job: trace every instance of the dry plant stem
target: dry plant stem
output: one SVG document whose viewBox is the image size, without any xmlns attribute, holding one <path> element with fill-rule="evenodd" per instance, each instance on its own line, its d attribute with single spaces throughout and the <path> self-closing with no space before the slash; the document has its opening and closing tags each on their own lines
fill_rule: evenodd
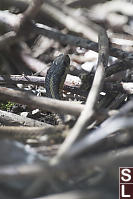
<svg viewBox="0 0 133 199">
<path fill-rule="evenodd" d="M 45 83 L 45 77 L 30 76 L 22 75 L 13 75 L 9 76 L 5 75 L 1 75 L 3 76 L 0 76 L 0 85 L 4 85 L 2 86 L 9 85 L 11 88 L 11 85 L 16 84 L 31 84 L 35 85 L 42 86 L 44 87 Z M 86 92 L 84 91 L 80 92 L 82 91 L 78 88 L 80 88 L 80 84 L 77 84 L 77 81 L 75 82 L 71 80 L 72 81 L 68 81 L 68 79 L 66 83 L 65 81 L 64 90 L 65 90 L 70 92 L 79 94 L 83 93 L 85 94 Z"/>
<path fill-rule="evenodd" d="M 29 5 L 27 9 L 21 14 L 18 15 L 18 22 L 19 22 L 17 26 L 16 25 L 17 29 L 16 29 L 19 34 L 20 36 L 21 34 L 26 27 L 28 28 L 28 26 L 27 26 L 29 21 L 36 16 L 40 9 L 42 4 L 43 4 L 44 0 L 32 0 Z"/>
<path fill-rule="evenodd" d="M 98 51 L 98 47 L 97 43 L 90 41 L 90 40 L 79 37 L 74 36 L 72 35 L 68 35 L 61 33 L 58 31 L 54 29 L 48 27 L 41 24 L 36 24 L 32 27 L 31 25 L 32 31 L 33 32 L 39 34 L 41 34 L 53 39 L 57 40 L 63 43 L 64 44 L 69 44 L 73 46 L 83 47 L 84 48 L 92 50 L 97 52 Z M 125 61 L 126 62 L 128 62 L 128 64 L 133 64 L 133 53 L 129 53 L 124 51 L 120 49 L 114 48 L 110 46 L 110 55 L 118 58 Z M 3 17 L 5 16 L 6 19 L 5 22 L 6 27 L 7 25 L 13 29 L 17 26 L 19 27 L 18 23 L 19 24 L 21 20 L 20 21 L 19 16 L 14 15 L 14 16 L 16 19 L 16 23 L 12 24 L 12 22 L 10 19 L 10 15 L 6 14 L 2 11 L 0 11 L 0 24 L 2 23 L 3 25 Z M 17 39 L 14 38 L 13 40 L 8 39 L 11 38 L 8 36 L 7 38 L 1 39 L 2 45 L 0 45 L 0 49 L 4 48 L 8 43 L 8 48 L 11 41 L 12 44 L 14 40 L 15 43 Z M 23 39 L 19 37 L 18 39 Z M 7 41 L 11 40 L 10 41 L 10 42 Z M 8 24 L 7 22 L 8 20 Z"/>
<path fill-rule="evenodd" d="M 110 112 L 108 112 L 109 114 L 108 115 L 104 115 L 96 121 L 95 125 L 99 125 L 100 124 L 104 121 L 110 116 L 112 115 L 109 115 L 113 113 L 113 115 L 115 115 L 117 111 L 116 110 L 116 109 L 118 109 L 121 104 L 124 103 L 125 100 L 127 96 L 126 94 L 116 94 L 118 95 L 114 96 L 113 101 L 109 103 L 108 107 L 107 107 L 106 111 L 108 111 Z M 99 111 L 101 107 L 102 108 L 101 104 L 99 107 Z M 115 111 L 111 112 L 113 111 L 110 111 L 108 110 L 115 110 Z M 109 96 L 110 98 L 112 97 L 110 96 Z"/>
<path fill-rule="evenodd" d="M 13 31 L 11 31 L 4 34 L 5 35 L 0 36 L 0 50 L 4 48 L 5 48 L 6 45 L 7 47 L 14 43 L 15 41 L 16 43 L 19 39 L 17 37 L 15 32 Z"/>
<path fill-rule="evenodd" d="M 50 28 L 41 24 L 35 24 L 32 29 L 32 32 L 39 34 L 41 34 L 53 39 L 57 40 L 63 43 L 64 44 L 69 44 L 73 46 L 83 47 L 84 48 L 92 50 L 97 52 L 98 51 L 98 47 L 97 43 L 90 41 L 90 40 L 79 37 L 77 37 L 72 35 L 64 34 L 52 28 Z M 110 55 L 118 58 L 125 61 L 126 62 L 128 62 L 128 64 L 133 64 L 133 53 L 129 53 L 124 51 L 110 46 Z M 17 24 L 20 23 L 19 16 L 14 15 L 16 18 L 16 24 L 12 24 L 12 21 L 10 21 L 10 15 L 6 14 L 2 11 L 0 11 L 0 24 L 2 23 L 3 25 L 3 17 L 1 20 L 1 16 L 6 18 L 5 25 L 10 25 L 8 26 L 13 28 L 13 30 L 16 26 L 20 26 Z M 4 48 L 8 43 L 8 46 L 9 47 L 10 42 L 13 43 L 13 40 L 12 40 L 8 39 L 11 37 L 7 37 L 7 38 L 3 40 L 3 38 L 1 41 L 3 45 L 0 45 L 0 49 Z M 16 42 L 16 39 L 14 38 L 14 42 Z M 23 39 L 19 37 L 18 39 Z M 8 42 L 10 40 L 9 44 Z M 8 20 L 8 24 L 7 23 Z"/>
<path fill-rule="evenodd" d="M 89 151 L 89 148 L 90 150 L 92 146 L 93 147 L 104 138 L 113 133 L 120 130 L 131 128 L 133 128 L 133 118 L 125 117 L 118 117 L 117 119 L 110 121 L 111 122 L 102 127 L 92 132 L 91 133 L 90 135 L 86 136 L 82 140 L 78 142 L 72 147 L 70 151 L 68 149 L 69 156 L 70 154 L 71 158 L 78 155 L 82 153 L 86 150 Z"/>
<path fill-rule="evenodd" d="M 29 106 L 33 108 L 38 108 L 41 110 L 45 111 L 49 111 L 57 113 L 64 113 L 73 115 L 78 116 L 83 109 L 84 105 L 78 104 L 74 102 L 70 102 L 53 99 L 52 99 L 45 97 L 40 97 L 34 96 L 34 95 L 27 92 L 21 91 L 16 90 L 7 88 L 5 87 L 0 87 L 0 95 L 1 99 L 9 100 L 15 102 L 22 104 L 24 104 Z"/>
<path fill-rule="evenodd" d="M 100 3 L 96 5 L 94 5 L 90 13 L 90 18 L 91 16 L 94 21 L 94 18 L 99 21 L 99 19 L 103 18 L 102 19 L 102 21 L 105 20 L 107 20 L 107 15 L 108 17 L 109 13 L 113 13 L 118 12 L 123 14 L 121 15 L 132 16 L 133 16 L 132 10 L 133 8 L 133 4 L 131 2 L 133 1 L 123 1 L 119 0 L 121 1 L 112 1 L 106 2 L 103 4 L 104 3 Z M 101 12 L 102 9 L 102 14 Z"/>
<path fill-rule="evenodd" d="M 47 126 L 52 126 L 43 122 L 38 121 L 33 119 L 22 116 L 12 113 L 5 111 L 0 110 L 0 122 L 5 125 L 12 125 L 17 126 L 15 125 L 19 126 L 18 125 L 36 127 L 34 126 L 38 127 Z"/>
<path fill-rule="evenodd" d="M 29 69 L 35 72 L 39 72 L 40 75 L 45 76 L 46 76 L 47 70 L 48 68 L 46 64 L 42 62 L 37 59 L 32 57 L 32 56 L 28 54 L 20 53 L 19 55 L 22 60 L 27 66 Z"/>
<path fill-rule="evenodd" d="M 47 14 L 51 16 L 62 24 L 69 30 L 72 31 L 79 33 L 81 33 L 86 37 L 92 40 L 93 41 L 97 41 L 97 33 L 94 29 L 96 25 L 96 24 L 91 23 L 93 24 L 90 25 L 93 27 L 90 27 L 83 22 L 80 22 L 75 16 L 75 18 L 69 14 L 62 11 L 62 9 L 58 7 L 51 2 L 47 1 L 46 0 L 44 6 L 42 6 L 42 8 Z M 69 9 L 68 7 L 67 9 Z"/>
<path fill-rule="evenodd" d="M 64 34 L 59 31 L 55 29 L 42 24 L 36 23 L 35 26 L 34 31 L 39 34 L 41 34 L 48 37 L 49 38 L 53 38 L 53 39 L 63 43 L 66 44 L 68 44 L 74 46 L 82 47 L 88 49 L 95 50 L 93 51 L 98 51 L 98 47 L 97 43 L 96 43 L 84 38 L 75 36 L 68 34 Z"/>
<path fill-rule="evenodd" d="M 4 84 L 8 85 L 15 84 L 30 84 L 44 86 L 45 80 L 45 78 L 43 77 L 32 76 L 22 75 L 14 75 L 6 76 L 8 75 L 3 75 L 1 76 L 0 74 L 0 84 Z"/>
<path fill-rule="evenodd" d="M 15 179 L 19 178 L 18 179 L 21 177 L 24 178 L 28 175 L 30 177 L 35 176 L 33 177 L 37 176 L 36 177 L 40 174 L 40 176 L 41 176 L 43 172 L 41 171 L 44 170 L 44 176 L 47 177 L 47 174 L 50 173 L 50 172 L 47 165 L 48 165 L 46 161 L 45 160 L 45 165 L 44 163 L 43 169 L 41 165 L 37 164 L 25 164 L 10 166 L 5 167 L 1 166 L 0 169 L 0 177 L 5 177 L 5 179 L 12 179 L 12 177 L 17 178 Z"/>
<path fill-rule="evenodd" d="M 44 1 L 45 0 L 32 0 L 25 12 L 23 13 L 24 17 L 31 19 L 32 19 L 36 16 L 40 9 Z"/>
<path fill-rule="evenodd" d="M 37 13 L 40 9 L 41 5 L 42 5 L 44 0 L 33 0 L 26 10 L 23 14 L 17 16 L 16 19 L 16 25 L 15 23 L 13 27 L 12 24 L 12 19 L 11 21 L 9 20 L 11 22 L 7 22 L 8 20 L 9 19 L 5 20 L 5 28 L 8 25 L 12 27 L 15 31 L 7 32 L 9 33 L 6 33 L 2 36 L 0 38 L 0 49 L 1 49 L 8 45 L 8 46 L 22 39 L 20 36 L 20 34 L 18 35 L 16 34 L 15 30 L 20 33 L 20 32 L 23 28 L 27 20 L 28 19 L 26 18 L 31 19 L 36 16 Z M 0 23 L 3 23 L 3 20 L 4 16 L 2 16 L 1 20 L 0 18 Z M 5 18 L 6 17 L 8 16 L 6 12 Z M 1 13 L 2 15 L 2 10 Z M 4 12 L 3 13 L 4 15 Z M 13 14 L 12 15 L 13 17 Z M 10 16 L 9 17 L 10 19 Z"/>
<path fill-rule="evenodd" d="M 53 127 L 49 125 L 48 126 L 42 127 L 26 127 L 18 126 L 20 127 L 12 126 L 6 126 L 0 127 L 0 138 L 9 138 L 22 140 L 29 139 L 33 139 L 38 138 L 45 135 L 48 135 L 49 137 L 54 134 L 55 134 L 59 133 L 57 132 L 63 130 L 63 127 L 60 127 L 60 130 L 59 127 Z"/>
<path fill-rule="evenodd" d="M 78 155 L 78 154 L 83 152 L 83 151 L 91 149 L 91 147 L 94 147 L 95 145 L 96 144 L 105 138 L 109 135 L 119 130 L 121 130 L 129 128 L 133 128 L 133 118 L 131 117 L 126 117 L 126 114 L 133 109 L 133 100 L 132 100 L 128 102 L 119 110 L 119 112 L 105 120 L 101 125 L 101 127 L 91 132 L 92 133 L 88 135 L 83 138 L 82 140 L 75 144 L 75 146 L 71 147 L 71 151 L 68 151 L 69 157 L 71 156 L 72 157 Z"/>
<path fill-rule="evenodd" d="M 118 113 L 104 121 L 102 124 L 103 127 L 106 123 L 108 123 L 113 120 L 117 118 L 125 115 L 129 113 L 127 112 L 130 112 L 133 108 L 133 100 L 131 100 L 129 101 L 119 109 Z"/>
<path fill-rule="evenodd" d="M 9 75 L 11 76 L 4 75 L 0 75 L 0 85 L 5 85 L 22 84 L 31 84 L 40 86 L 44 86 L 45 84 L 45 77 L 30 76 L 22 75 Z M 129 94 L 133 94 L 133 83 L 131 82 L 119 82 L 121 83 L 104 82 L 104 83 L 103 87 L 105 91 L 110 92 L 114 91 L 120 93 L 118 92 Z M 70 91 L 70 92 L 79 94 L 81 93 L 80 86 L 76 84 L 78 82 L 74 82 L 74 79 L 72 83 L 67 81 L 68 82 L 65 82 L 64 90 Z M 84 94 L 86 93 L 85 91 Z"/>
<path fill-rule="evenodd" d="M 116 171 L 120 165 L 121 163 L 124 167 L 127 162 L 130 166 L 132 163 L 132 155 L 133 147 L 127 147 L 129 148 L 120 149 L 116 150 L 116 153 L 112 153 L 112 151 L 107 152 L 92 156 L 93 157 L 89 158 L 87 156 L 83 159 L 72 160 L 64 164 L 60 165 L 60 168 L 53 167 L 53 168 L 49 167 L 49 166 L 45 160 L 43 164 L 25 164 L 10 166 L 1 166 L 0 169 L 0 178 L 3 179 L 7 180 L 12 181 L 14 178 L 19 180 L 22 179 L 30 179 L 34 177 L 35 181 L 38 180 L 43 177 L 45 180 L 42 182 L 51 182 L 51 180 L 56 181 L 53 179 L 57 178 L 56 182 L 61 179 L 61 174 L 63 173 L 65 177 L 63 178 L 70 176 L 70 179 L 72 178 L 73 175 L 77 174 L 77 176 L 84 174 L 83 176 L 87 176 L 90 179 L 91 174 L 95 174 L 95 169 L 92 168 L 101 168 L 100 172 L 101 172 L 106 175 L 102 175 L 102 176 L 105 181 L 105 177 L 110 176 Z M 116 180 L 117 176 L 115 174 L 115 177 L 110 181 L 116 182 Z M 35 193 L 38 193 L 37 187 L 35 187 Z M 33 195 L 29 198 L 35 198 L 37 196 Z M 44 188 L 44 183 L 39 185 Z M 46 198 L 51 198 L 51 196 L 47 197 L 46 195 Z M 125 164 L 125 159 L 127 160 Z M 108 175 L 108 173 L 111 174 L 111 175 Z M 107 197 L 102 197 L 105 198 L 109 198 Z M 37 199 L 42 199 L 40 198 L 36 198 Z M 101 179 L 100 177 L 100 181 L 101 183 Z M 90 197 L 88 195 L 88 197 L 86 199 Z M 59 178 L 56 177 L 59 176 Z M 115 161 L 115 166 L 114 164 Z M 115 168 L 116 170 L 113 169 Z M 72 177 L 70 174 L 71 173 Z"/>
<path fill-rule="evenodd" d="M 121 61 L 117 61 L 117 62 L 113 64 L 106 68 L 105 74 L 106 72 L 106 77 L 108 77 L 112 75 L 113 74 L 117 73 L 121 71 L 125 71 L 124 70 L 132 68 L 132 64 L 131 64 L 127 62 Z"/>
<path fill-rule="evenodd" d="M 125 99 L 127 98 L 127 94 L 118 93 L 114 98 L 114 99 L 108 106 L 108 110 L 117 110 L 115 109 L 119 110 L 118 109 L 123 102 L 124 104 Z"/>
<path fill-rule="evenodd" d="M 52 38 L 58 41 L 63 43 L 64 44 L 69 44 L 69 45 L 81 47 L 87 49 L 98 52 L 98 45 L 97 43 L 84 38 L 79 37 L 67 34 L 64 34 L 60 32 L 55 29 L 48 27 L 44 25 L 36 23 L 36 28 L 34 28 L 34 32 L 47 36 L 48 38 Z M 133 63 L 133 53 L 129 53 L 124 51 L 120 49 L 114 48 L 110 46 L 109 54 L 112 56 L 125 61 L 125 64 L 127 61 L 127 63 L 132 65 Z"/>
<path fill-rule="evenodd" d="M 133 148 L 132 146 L 125 149 L 118 149 L 115 154 L 111 151 L 93 156 L 90 158 L 87 157 L 83 159 L 79 159 L 75 160 L 75 159 L 69 162 L 66 163 L 68 164 L 61 164 L 59 168 L 55 167 L 49 167 L 48 163 L 46 161 L 42 164 L 28 164 L 30 165 L 24 164 L 18 165 L 14 165 L 14 167 L 10 166 L 5 167 L 1 166 L 0 169 L 0 178 L 10 179 L 11 180 L 13 178 L 19 179 L 19 177 L 34 177 L 32 176 L 39 178 L 43 177 L 47 182 L 48 179 L 50 179 L 46 177 L 52 177 L 57 176 L 57 172 L 59 177 L 60 176 L 62 176 L 58 174 L 61 174 L 64 170 L 64 173 L 69 175 L 67 171 L 72 171 L 72 175 L 74 173 L 75 176 L 75 168 L 81 168 L 81 170 L 84 174 L 87 170 L 87 173 L 91 171 L 96 165 L 105 169 L 112 167 L 114 167 L 114 161 L 116 164 L 117 169 L 120 162 L 120 159 L 124 164 L 125 162 L 125 158 L 127 157 L 131 157 L 129 158 L 130 164 L 132 161 L 132 154 Z M 119 154 L 119 159 L 118 157 Z"/>
<path fill-rule="evenodd" d="M 71 148 L 73 143 L 74 143 L 84 130 L 91 119 L 95 112 L 95 108 L 97 101 L 98 96 L 103 82 L 104 76 L 104 67 L 107 65 L 108 61 L 108 46 L 108 38 L 105 30 L 101 28 L 99 31 L 99 54 L 97 68 L 92 86 L 87 99 L 86 104 L 77 121 L 73 128 L 70 130 L 69 134 L 64 142 L 60 148 L 57 154 L 57 160 L 63 158 L 68 155 L 69 157 L 68 150 L 69 152 Z"/>
</svg>

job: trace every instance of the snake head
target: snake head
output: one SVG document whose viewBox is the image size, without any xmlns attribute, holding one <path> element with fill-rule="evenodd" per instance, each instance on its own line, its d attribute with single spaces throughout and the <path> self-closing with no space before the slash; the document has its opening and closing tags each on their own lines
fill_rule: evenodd
<svg viewBox="0 0 133 199">
<path fill-rule="evenodd" d="M 59 67 L 63 68 L 63 65 L 65 67 L 70 65 L 70 60 L 69 56 L 64 54 L 59 54 L 61 55 L 57 56 L 53 62 L 53 65 L 55 65 Z"/>
</svg>

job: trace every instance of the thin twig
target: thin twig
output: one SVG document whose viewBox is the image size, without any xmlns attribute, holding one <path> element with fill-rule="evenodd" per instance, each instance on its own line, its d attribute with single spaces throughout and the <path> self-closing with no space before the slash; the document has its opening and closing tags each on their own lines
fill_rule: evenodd
<svg viewBox="0 0 133 199">
<path fill-rule="evenodd" d="M 111 75 L 125 70 L 128 69 L 132 68 L 132 64 L 131 64 L 127 62 L 121 61 L 117 61 L 117 62 L 113 64 L 106 68 L 105 74 L 106 72 L 106 77 L 112 76 Z"/>
<path fill-rule="evenodd" d="M 45 0 L 32 0 L 28 7 L 24 12 L 24 14 L 23 12 L 24 17 L 31 19 L 32 19 L 36 16 L 40 9 L 44 1 Z"/>
<path fill-rule="evenodd" d="M 17 125 L 26 126 L 37 127 L 46 126 L 50 126 L 50 125 L 43 122 L 38 121 L 33 119 L 22 116 L 9 112 L 0 110 L 0 122 L 3 124 L 10 125 L 14 125 L 15 127 L 15 125 L 19 126 Z"/>
<path fill-rule="evenodd" d="M 15 84 L 30 84 L 44 86 L 45 80 L 45 78 L 43 77 L 32 76 L 24 75 L 9 75 L 11 76 L 4 75 L 0 75 L 0 84 L 4 84 L 8 85 Z"/>
<path fill-rule="evenodd" d="M 34 58 L 30 55 L 23 52 L 21 53 L 20 51 L 19 55 L 22 60 L 30 70 L 31 70 L 38 73 L 43 76 L 46 76 L 46 73 L 48 68 L 46 64 L 35 58 Z"/>
<path fill-rule="evenodd" d="M 33 27 L 32 26 L 31 20 L 36 16 L 40 9 L 44 1 L 45 0 L 32 0 L 29 5 L 27 9 L 22 13 L 17 15 L 18 22 L 19 22 L 15 28 L 15 31 L 17 31 L 18 35 L 24 34 L 25 36 L 25 30 L 27 30 L 26 33 L 27 36 L 30 32 L 29 26 Z"/>
<path fill-rule="evenodd" d="M 13 31 L 11 31 L 4 34 L 5 35 L 0 36 L 0 49 L 6 48 L 5 47 L 5 46 L 9 47 L 11 45 L 15 42 L 16 42 L 20 39 L 18 37 L 17 39 L 16 33 Z"/>
<path fill-rule="evenodd" d="M 98 96 L 101 88 L 104 76 L 104 67 L 107 65 L 108 61 L 108 38 L 106 33 L 104 29 L 100 29 L 99 32 L 99 55 L 97 68 L 93 83 L 87 99 L 86 104 L 78 119 L 76 123 L 72 129 L 64 142 L 60 148 L 57 155 L 57 160 L 61 158 L 64 158 L 65 154 L 67 157 L 67 152 L 71 147 L 73 143 L 74 143 L 84 130 L 86 127 L 88 123 L 91 119 L 95 112 L 95 108 L 97 101 Z"/>
</svg>

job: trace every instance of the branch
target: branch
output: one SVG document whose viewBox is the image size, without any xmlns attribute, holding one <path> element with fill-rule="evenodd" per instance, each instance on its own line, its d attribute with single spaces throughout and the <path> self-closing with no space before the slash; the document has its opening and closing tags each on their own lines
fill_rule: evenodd
<svg viewBox="0 0 133 199">
<path fill-rule="evenodd" d="M 44 35 L 48 37 L 48 38 L 52 38 L 64 44 L 68 44 L 72 46 L 82 47 L 83 48 L 88 49 L 93 51 L 98 52 L 98 45 L 97 43 L 84 38 L 79 37 L 68 34 L 64 34 L 57 30 L 41 24 L 36 23 L 34 30 L 36 33 Z M 133 64 L 133 53 L 126 52 L 120 49 L 114 48 L 110 46 L 109 54 L 112 56 L 125 61 L 126 62 L 128 62 L 128 64 Z"/>
<path fill-rule="evenodd" d="M 21 91 L 16 90 L 7 88 L 5 87 L 0 87 L 0 95 L 1 99 L 9 100 L 13 102 L 17 102 L 18 103 L 27 105 L 30 107 L 38 108 L 41 110 L 45 111 L 49 111 L 57 113 L 64 113 L 73 115 L 78 116 L 83 109 L 84 105 L 79 104 L 74 102 L 70 102 L 53 99 L 50 99 L 46 97 L 40 97 L 34 96 L 34 95 L 27 92 Z"/>
<path fill-rule="evenodd" d="M 43 122 L 38 121 L 33 119 L 22 116 L 12 113 L 5 111 L 0 110 L 0 122 L 5 125 L 5 124 L 8 125 L 14 125 L 15 127 L 15 125 L 19 126 L 17 125 L 26 126 L 37 127 L 46 126 L 50 126 L 50 125 Z"/>
<path fill-rule="evenodd" d="M 4 34 L 5 35 L 0 36 L 0 50 L 4 48 L 6 47 L 4 46 L 8 47 L 19 40 L 19 39 L 14 31 L 11 31 Z"/>
<path fill-rule="evenodd" d="M 76 17 L 72 16 L 71 11 L 70 13 L 70 8 L 66 7 L 67 8 L 63 8 L 60 6 L 56 5 L 56 4 L 51 2 L 47 0 L 45 0 L 45 2 L 44 6 L 42 6 L 43 11 L 49 15 L 55 20 L 57 21 L 69 30 L 72 31 L 79 33 L 80 33 L 87 38 L 91 39 L 93 41 L 97 41 L 97 29 L 98 25 L 88 20 L 88 22 L 86 25 L 85 22 L 83 20 L 81 21 Z"/>
<path fill-rule="evenodd" d="M 76 143 L 71 149 L 71 151 L 68 151 L 69 155 L 69 159 L 70 158 L 74 157 L 82 153 L 87 150 L 88 151 L 98 143 L 105 138 L 111 134 L 117 131 L 121 130 L 125 130 L 129 128 L 132 129 L 133 127 L 133 118 L 131 117 L 119 117 L 114 120 L 110 121 L 111 122 L 102 127 L 97 129 L 97 130 L 92 131 L 90 135 L 85 136 L 82 140 Z"/>
<path fill-rule="evenodd" d="M 45 0 L 32 0 L 27 9 L 24 11 L 23 16 L 26 18 L 31 19 L 35 18 L 35 17 L 39 11 L 44 1 Z"/>
<path fill-rule="evenodd" d="M 100 29 L 99 32 L 99 52 L 98 63 L 96 72 L 92 86 L 87 99 L 86 104 L 78 119 L 76 123 L 69 133 L 69 134 L 64 142 L 60 148 L 57 155 L 57 160 L 66 157 L 64 156 L 69 156 L 68 150 L 69 152 L 73 144 L 85 129 L 87 125 L 93 116 L 95 112 L 95 108 L 97 101 L 98 96 L 101 88 L 104 76 L 104 67 L 107 65 L 108 61 L 108 38 L 106 32 L 105 33 L 104 29 Z"/>
<path fill-rule="evenodd" d="M 73 157 L 85 151 L 90 149 L 96 145 L 94 144 L 96 144 L 105 138 L 109 135 L 119 130 L 123 130 L 129 128 L 133 128 L 133 118 L 131 117 L 127 117 L 126 114 L 128 114 L 133 108 L 133 100 L 131 100 L 124 105 L 120 109 L 116 114 L 110 117 L 103 122 L 99 128 L 93 131 L 88 135 L 84 137 L 81 141 L 77 142 L 72 148 L 71 146 L 71 151 L 68 151 L 69 155 L 69 156 Z"/>
<path fill-rule="evenodd" d="M 6 11 L 0 11 L 0 24 L 4 25 L 6 30 L 11 31 L 11 32 L 6 33 L 2 36 L 0 38 L 0 49 L 2 49 L 6 46 L 10 47 L 8 46 L 18 41 L 23 39 L 23 37 L 25 34 L 25 29 L 26 31 L 26 37 L 29 33 L 30 34 L 32 26 L 33 26 L 31 22 L 29 21 L 34 17 L 35 17 L 40 9 L 41 5 L 42 5 L 44 0 L 32 0 L 28 7 L 23 14 L 19 14 L 19 15 L 12 14 Z"/>
<path fill-rule="evenodd" d="M 12 126 L 6 126 L 0 127 L 0 139 L 3 138 L 18 139 L 16 140 L 24 141 L 28 139 L 40 139 L 41 137 L 47 135 L 50 139 L 54 135 L 59 136 L 56 134 L 61 134 L 61 133 L 64 129 L 64 127 L 63 126 L 57 127 L 53 127 L 49 125 L 47 126 L 48 125 L 41 127 L 26 127 L 18 126 L 20 127 Z"/>
</svg>

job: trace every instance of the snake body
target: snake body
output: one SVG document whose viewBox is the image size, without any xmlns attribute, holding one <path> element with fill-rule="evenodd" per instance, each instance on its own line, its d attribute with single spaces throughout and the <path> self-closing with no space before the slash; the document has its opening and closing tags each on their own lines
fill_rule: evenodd
<svg viewBox="0 0 133 199">
<path fill-rule="evenodd" d="M 45 82 L 46 93 L 47 97 L 58 99 L 61 99 L 62 97 L 62 91 L 65 79 L 69 69 L 70 63 L 70 59 L 68 55 L 67 55 L 62 54 L 57 57 L 56 57 L 51 66 L 48 70 L 47 73 L 46 77 Z"/>
<path fill-rule="evenodd" d="M 45 82 L 46 93 L 47 97 L 58 99 L 62 99 L 62 91 L 65 79 L 66 79 L 67 74 L 69 70 L 70 64 L 70 59 L 68 55 L 67 55 L 62 54 L 57 57 L 56 57 L 51 66 L 48 70 L 47 73 L 46 77 Z M 58 123 L 61 123 L 65 121 L 64 115 L 63 113 L 61 114 L 57 114 L 57 119 Z"/>
</svg>

